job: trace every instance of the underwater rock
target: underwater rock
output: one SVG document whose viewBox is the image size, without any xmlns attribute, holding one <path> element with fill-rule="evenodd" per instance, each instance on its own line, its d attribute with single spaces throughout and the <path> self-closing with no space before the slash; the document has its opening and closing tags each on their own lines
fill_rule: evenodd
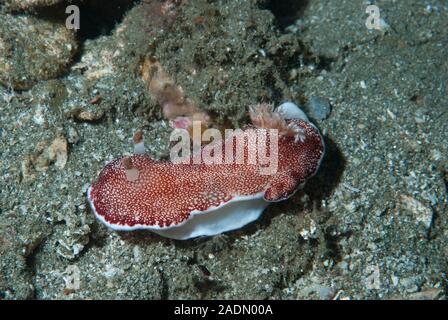
<svg viewBox="0 0 448 320">
<path fill-rule="evenodd" d="M 51 6 L 62 2 L 65 0 L 0 0 L 0 4 L 3 4 L 8 8 L 12 10 L 22 9 L 23 10 L 31 8 L 44 7 Z"/>
<path fill-rule="evenodd" d="M 314 97 L 311 97 L 308 103 L 308 110 L 311 117 L 319 121 L 328 118 L 329 115 L 331 111 L 331 107 L 327 99 L 321 97 L 317 97 L 313 96 Z"/>
<path fill-rule="evenodd" d="M 65 26 L 42 20 L 36 18 L 31 16 L 15 16 L 8 14 L 4 14 L 0 19 L 0 83 L 7 86 L 11 85 L 14 89 L 25 90 L 30 88 L 38 81 L 57 77 L 65 72 L 67 67 L 70 63 L 77 49 L 77 44 L 73 32 L 65 28 Z"/>
</svg>

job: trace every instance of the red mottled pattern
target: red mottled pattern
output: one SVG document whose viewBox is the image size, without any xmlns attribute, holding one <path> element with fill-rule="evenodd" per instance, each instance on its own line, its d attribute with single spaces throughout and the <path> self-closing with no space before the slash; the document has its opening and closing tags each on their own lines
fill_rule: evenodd
<svg viewBox="0 0 448 320">
<path fill-rule="evenodd" d="M 294 137 L 279 136 L 278 151 L 278 171 L 272 175 L 261 175 L 257 164 L 234 164 L 207 165 L 203 164 L 174 164 L 169 161 L 154 161 L 147 155 L 134 155 L 130 157 L 133 165 L 139 172 L 138 180 L 127 181 L 121 158 L 115 159 L 104 167 L 98 179 L 92 186 L 89 197 L 98 215 L 102 216 L 108 223 L 121 226 L 129 226 L 140 225 L 165 227 L 179 224 L 186 220 L 193 210 L 203 211 L 231 200 L 235 196 L 247 196 L 263 192 L 266 201 L 279 201 L 290 197 L 302 183 L 316 172 L 324 152 L 324 148 L 321 136 L 313 126 L 301 120 L 293 120 L 304 132 L 305 139 L 295 141 Z M 247 138 L 244 144 L 244 156 L 246 161 L 249 154 L 254 154 L 256 146 L 254 142 L 261 129 L 245 130 Z M 266 137 L 266 153 L 268 153 L 270 140 L 263 130 Z M 224 144 L 218 143 L 224 156 L 225 152 Z M 232 139 L 234 150 L 236 150 L 235 139 Z"/>
</svg>

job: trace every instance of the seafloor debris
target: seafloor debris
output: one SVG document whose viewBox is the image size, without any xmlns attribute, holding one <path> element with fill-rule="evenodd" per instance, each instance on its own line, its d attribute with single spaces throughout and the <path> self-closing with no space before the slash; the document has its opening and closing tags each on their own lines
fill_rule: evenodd
<svg viewBox="0 0 448 320">
<path fill-rule="evenodd" d="M 58 220 L 65 222 L 66 226 L 61 235 L 56 241 L 57 244 L 56 253 L 60 256 L 67 259 L 72 259 L 76 258 L 90 241 L 90 233 L 91 231 L 86 214 L 84 204 L 80 205 L 78 209 L 74 209 L 70 204 L 64 204 L 58 213 Z"/>
<path fill-rule="evenodd" d="M 50 164 L 54 164 L 57 169 L 63 169 L 67 163 L 68 157 L 68 146 L 66 138 L 62 135 L 58 135 L 50 144 L 48 141 L 42 141 L 37 144 L 33 153 L 26 156 L 21 165 L 22 171 L 22 175 L 25 181 L 32 180 L 35 178 L 35 171 L 39 172 L 47 170 Z"/>
<path fill-rule="evenodd" d="M 101 120 L 105 113 L 102 109 L 100 109 L 95 112 L 90 111 L 85 109 L 81 107 L 78 107 L 65 113 L 65 114 L 68 118 L 72 118 L 78 121 L 85 122 L 96 122 Z"/>
<path fill-rule="evenodd" d="M 406 210 L 410 211 L 413 215 L 417 224 L 422 224 L 427 231 L 430 228 L 432 223 L 433 215 L 434 214 L 432 209 L 426 206 L 419 201 L 411 197 L 406 195 L 402 195 L 400 200 L 402 207 Z"/>
<path fill-rule="evenodd" d="M 171 125 L 178 128 L 181 127 L 186 129 L 191 127 L 193 121 L 200 121 L 206 127 L 210 120 L 210 118 L 207 113 L 198 109 L 196 103 L 186 96 L 182 88 L 174 83 L 174 82 L 164 70 L 160 63 L 157 59 L 151 57 L 144 59 L 141 68 L 142 79 L 147 83 L 149 91 L 156 100 L 158 104 L 162 107 L 162 111 L 165 118 L 171 120 Z"/>
</svg>

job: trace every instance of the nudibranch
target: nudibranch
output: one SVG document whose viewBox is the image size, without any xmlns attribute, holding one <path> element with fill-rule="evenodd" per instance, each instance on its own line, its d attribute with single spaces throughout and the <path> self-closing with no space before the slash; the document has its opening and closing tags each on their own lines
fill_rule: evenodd
<svg viewBox="0 0 448 320">
<path fill-rule="evenodd" d="M 318 170 L 325 151 L 324 141 L 319 131 L 308 119 L 304 112 L 292 102 L 285 102 L 275 110 L 267 104 L 261 104 L 251 108 L 250 115 L 253 125 L 225 139 L 214 141 L 200 149 L 203 153 L 193 154 L 179 163 L 171 160 L 156 161 L 144 153 L 143 138 L 140 132 L 134 135 L 134 155 L 117 158 L 106 165 L 100 173 L 98 178 L 88 190 L 88 201 L 97 218 L 107 226 L 115 230 L 128 230 L 147 229 L 163 236 L 175 239 L 187 239 L 200 236 L 209 236 L 240 228 L 258 218 L 270 203 L 288 199 Z M 223 162 L 195 161 L 205 152 Z M 268 172 L 261 170 L 267 168 L 266 156 L 275 163 L 274 169 Z M 240 135 L 244 137 L 238 146 Z M 230 152 L 232 157 L 226 158 Z"/>
</svg>

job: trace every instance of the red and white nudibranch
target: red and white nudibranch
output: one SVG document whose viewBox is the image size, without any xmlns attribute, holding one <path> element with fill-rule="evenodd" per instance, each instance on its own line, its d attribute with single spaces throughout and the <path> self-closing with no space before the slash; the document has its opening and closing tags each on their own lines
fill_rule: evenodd
<svg viewBox="0 0 448 320">
<path fill-rule="evenodd" d="M 257 144 L 253 141 L 261 141 L 268 145 L 275 140 L 265 135 L 267 127 L 278 129 L 278 148 L 269 156 L 277 156 L 277 171 L 270 174 L 261 173 L 261 167 L 265 165 L 257 161 L 253 162 L 245 161 L 218 164 L 192 163 L 187 164 L 153 160 L 144 152 L 142 136 L 138 133 L 134 137 L 134 155 L 127 157 L 117 158 L 106 165 L 88 191 L 88 200 L 97 218 L 106 225 L 115 230 L 126 230 L 147 229 L 166 237 L 177 239 L 188 239 L 193 237 L 214 235 L 239 228 L 257 219 L 270 203 L 288 199 L 318 170 L 325 151 L 324 141 L 319 131 L 308 119 L 299 107 L 290 102 L 285 102 L 274 111 L 264 104 L 251 108 L 251 118 L 255 128 L 243 130 L 246 137 L 243 148 L 244 159 L 257 152 Z M 226 151 L 225 145 L 230 142 L 233 152 L 237 148 L 235 137 L 219 141 L 223 158 Z"/>
</svg>

